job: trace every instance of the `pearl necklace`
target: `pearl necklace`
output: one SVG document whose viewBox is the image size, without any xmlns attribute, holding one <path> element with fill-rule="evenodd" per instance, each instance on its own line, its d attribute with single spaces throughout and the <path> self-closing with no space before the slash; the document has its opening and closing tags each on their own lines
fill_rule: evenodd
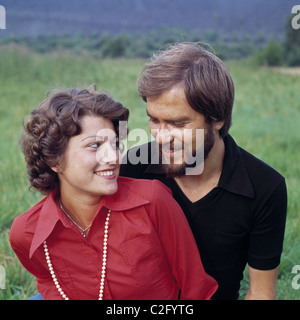
<svg viewBox="0 0 300 320">
<path fill-rule="evenodd" d="M 107 214 L 104 229 L 103 248 L 102 265 L 101 278 L 100 283 L 99 296 L 98 300 L 102 300 L 103 298 L 106 269 L 107 251 L 108 229 L 111 211 L 110 209 Z M 64 300 L 69 300 L 69 299 L 62 289 L 56 277 L 51 261 L 47 244 L 46 239 L 43 243 L 44 247 L 44 251 L 48 267 L 54 283 L 58 291 Z"/>
<path fill-rule="evenodd" d="M 80 225 L 76 223 L 72 217 L 68 214 L 62 205 L 61 200 L 59 197 L 59 205 L 61 209 L 72 222 L 76 225 L 79 230 L 80 228 L 81 233 L 84 238 L 86 238 L 86 236 L 87 236 L 85 232 L 90 228 L 92 224 L 90 224 L 87 228 L 83 229 Z"/>
</svg>

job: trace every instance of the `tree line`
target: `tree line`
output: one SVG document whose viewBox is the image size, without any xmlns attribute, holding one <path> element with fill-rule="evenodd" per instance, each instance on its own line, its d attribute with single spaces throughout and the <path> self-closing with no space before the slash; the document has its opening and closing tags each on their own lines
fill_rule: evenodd
<svg viewBox="0 0 300 320">
<path fill-rule="evenodd" d="M 256 62 L 261 65 L 279 66 L 280 65 L 295 66 L 300 65 L 300 30 L 296 30 L 291 27 L 291 21 L 292 17 L 290 17 L 285 26 L 285 34 L 284 39 L 280 40 L 273 38 L 267 40 L 263 33 L 259 33 L 251 36 L 234 32 L 228 35 L 219 35 L 215 30 L 207 30 L 200 32 L 196 30 L 190 31 L 182 29 L 166 28 L 161 28 L 155 31 L 152 31 L 147 34 L 135 34 L 121 33 L 116 35 L 112 35 L 107 33 L 99 34 L 95 32 L 88 35 L 81 33 L 73 35 L 66 34 L 59 37 L 53 34 L 47 35 L 41 35 L 34 37 L 12 36 L 2 39 L 1 44 L 15 43 L 24 45 L 36 52 L 41 53 L 47 53 L 63 49 L 70 50 L 78 53 L 86 51 L 98 58 L 148 58 L 152 55 L 154 51 L 158 50 L 167 44 L 182 41 L 195 41 L 209 44 L 213 49 L 216 55 L 224 60 L 254 57 Z"/>
</svg>

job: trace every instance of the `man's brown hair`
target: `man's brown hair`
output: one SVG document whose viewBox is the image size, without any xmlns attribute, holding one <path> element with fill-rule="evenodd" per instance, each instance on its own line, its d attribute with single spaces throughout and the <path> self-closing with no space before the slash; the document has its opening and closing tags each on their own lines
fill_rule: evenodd
<svg viewBox="0 0 300 320">
<path fill-rule="evenodd" d="M 225 137 L 228 133 L 231 124 L 233 103 L 234 99 L 234 85 L 230 74 L 227 68 L 224 64 L 217 56 L 203 48 L 199 43 L 179 43 L 171 46 L 167 49 L 154 54 L 150 60 L 145 66 L 137 83 L 138 91 L 145 102 L 148 97 L 157 97 L 176 86 L 180 86 L 184 88 L 187 101 L 192 108 L 206 117 L 207 121 L 224 121 L 224 124 L 220 131 L 220 136 Z"/>
</svg>

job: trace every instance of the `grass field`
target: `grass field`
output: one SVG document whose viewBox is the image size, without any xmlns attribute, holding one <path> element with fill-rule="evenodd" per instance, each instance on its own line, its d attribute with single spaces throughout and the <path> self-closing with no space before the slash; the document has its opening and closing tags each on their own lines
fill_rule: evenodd
<svg viewBox="0 0 300 320">
<path fill-rule="evenodd" d="M 18 145 L 18 141 L 22 126 L 22 119 L 45 98 L 49 90 L 55 88 L 59 85 L 65 88 L 73 86 L 85 87 L 95 82 L 99 89 L 108 89 L 114 97 L 131 110 L 129 125 L 131 129 L 138 127 L 146 129 L 148 124 L 144 104 L 138 96 L 135 86 L 136 79 L 145 61 L 139 60 L 96 60 L 87 55 L 76 56 L 72 54 L 60 53 L 45 55 L 33 54 L 22 48 L 0 48 L 1 57 L 0 62 L 0 174 L 1 178 L 0 207 L 0 264 L 6 268 L 6 289 L 0 291 L 0 300 L 15 299 L 25 299 L 36 293 L 35 280 L 20 264 L 9 246 L 8 239 L 9 229 L 14 217 L 22 213 L 36 203 L 42 197 L 37 193 L 29 192 L 24 161 Z M 231 133 L 238 144 L 272 166 L 285 176 L 288 188 L 289 206 L 284 247 L 277 288 L 277 299 L 300 299 L 300 291 L 292 288 L 291 283 L 294 276 L 291 272 L 294 265 L 300 265 L 300 242 L 299 237 L 300 215 L 300 136 L 299 132 L 300 120 L 300 76 L 282 73 L 275 69 L 255 67 L 250 61 L 227 62 L 235 81 L 236 95 Z M 248 282 L 247 272 L 241 288 L 241 299 L 246 293 Z"/>
</svg>

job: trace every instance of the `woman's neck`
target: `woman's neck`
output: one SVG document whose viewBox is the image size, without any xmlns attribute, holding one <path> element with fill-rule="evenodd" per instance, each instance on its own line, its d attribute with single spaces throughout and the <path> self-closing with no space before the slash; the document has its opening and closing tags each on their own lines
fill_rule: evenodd
<svg viewBox="0 0 300 320">
<path fill-rule="evenodd" d="M 97 210 L 101 196 L 77 195 L 72 193 L 66 192 L 61 187 L 60 198 L 60 203 L 57 204 L 62 206 L 64 211 L 66 211 L 69 216 L 80 226 L 84 229 L 91 225 L 97 212 Z"/>
</svg>

